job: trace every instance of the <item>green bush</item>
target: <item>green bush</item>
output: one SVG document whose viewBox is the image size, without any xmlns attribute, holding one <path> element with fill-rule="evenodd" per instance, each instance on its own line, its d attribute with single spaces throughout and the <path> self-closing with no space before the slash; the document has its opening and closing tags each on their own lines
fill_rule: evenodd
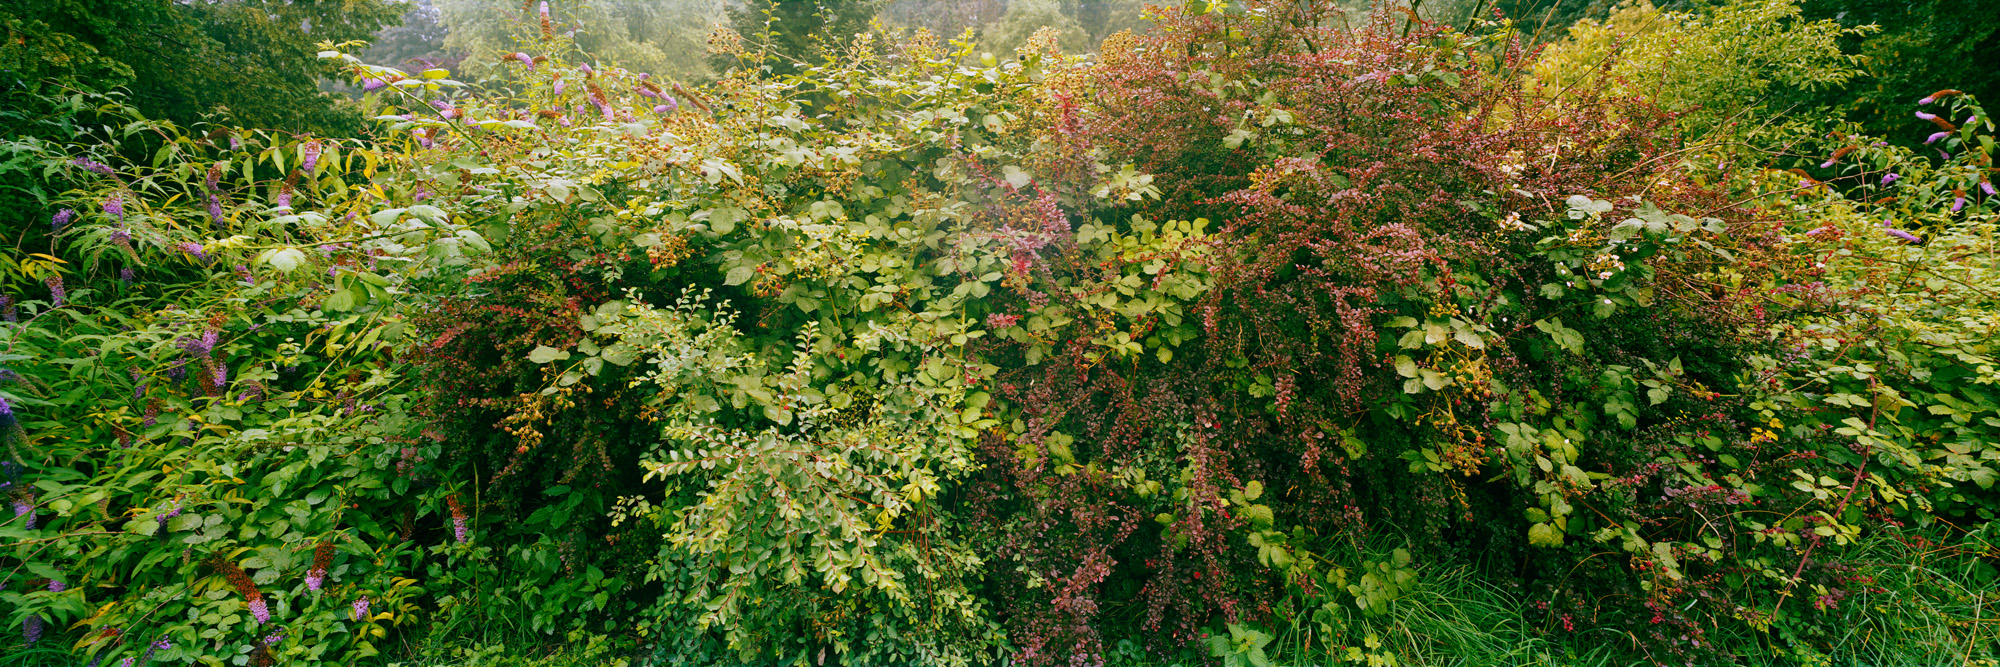
<svg viewBox="0 0 2000 667">
<path fill-rule="evenodd" d="M 1993 578 L 1997 397 L 1992 123 L 1970 94 L 1932 100 L 1942 130 L 1920 154 L 1845 129 L 1783 158 L 1718 143 L 1684 111 L 1754 98 L 1797 53 L 1837 64 L 1823 25 L 1773 31 L 1774 54 L 1673 72 L 1661 52 L 1572 45 L 1537 55 L 1504 23 L 1467 32 L 1384 12 L 1349 27 L 1283 5 L 1164 9 L 1155 32 L 1113 36 L 1094 58 L 1064 56 L 1046 32 L 1005 63 L 922 34 L 873 33 L 800 72 L 740 72 L 697 88 L 586 60 L 569 35 L 522 25 L 522 48 L 479 85 L 365 64 L 330 43 L 323 54 L 365 91 L 373 138 L 335 141 L 232 128 L 195 131 L 72 102 L 68 108 L 117 120 L 72 141 L 10 140 L 1 170 L 47 204 L 49 252 L 17 252 L 4 268 L 5 492 L 17 512 L 0 528 L 9 620 L 26 630 L 27 659 L 196 663 L 701 664 L 1468 663 L 1559 664 L 1868 661 L 1949 644 L 1960 662 L 1995 659 L 1982 611 Z M 1681 40 L 1735 40 L 1787 6 L 1758 3 L 1674 18 Z M 1550 91 L 1543 68 L 1581 53 L 1619 62 Z M 1644 73 L 1672 78 L 1679 99 L 1627 87 Z"/>
</svg>

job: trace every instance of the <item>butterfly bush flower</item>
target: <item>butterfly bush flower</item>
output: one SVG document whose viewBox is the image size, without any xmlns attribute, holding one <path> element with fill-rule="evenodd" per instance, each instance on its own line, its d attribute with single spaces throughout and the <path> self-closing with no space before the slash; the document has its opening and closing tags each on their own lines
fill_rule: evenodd
<svg viewBox="0 0 2000 667">
<path fill-rule="evenodd" d="M 566 86 L 566 81 L 562 79 L 556 79 L 553 84 L 553 91 L 555 95 L 559 96 L 563 94 Z"/>
<path fill-rule="evenodd" d="M 1950 136 L 1951 132 L 1945 131 L 1940 131 L 1930 135 L 1924 143 L 1928 145 L 1944 139 Z"/>
<path fill-rule="evenodd" d="M 246 383 L 248 388 L 238 396 L 238 402 L 259 402 L 265 399 L 267 395 L 267 390 L 258 380 L 251 380 Z"/>
<path fill-rule="evenodd" d="M 205 263 L 209 262 L 209 257 L 205 253 L 205 249 L 202 244 L 195 242 L 184 242 L 177 245 L 176 247 L 192 256 L 198 261 Z"/>
<path fill-rule="evenodd" d="M 1989 196 L 1995 196 L 1996 192 L 1994 187 L 1990 181 L 1983 181 L 1978 185 L 1984 193 Z"/>
<path fill-rule="evenodd" d="M 277 199 L 278 209 L 290 210 L 296 183 L 300 177 L 300 170 L 293 170 L 282 183 Z"/>
<path fill-rule="evenodd" d="M 69 208 L 63 208 L 53 215 L 51 219 L 51 226 L 53 230 L 59 232 L 73 219 L 75 212 Z"/>
<path fill-rule="evenodd" d="M 122 267 L 120 270 L 120 280 L 123 286 L 129 287 L 135 279 L 135 271 L 130 267 Z"/>
<path fill-rule="evenodd" d="M 30 615 L 24 622 L 23 632 L 25 644 L 31 647 L 40 641 L 44 630 L 44 620 L 38 616 Z"/>
<path fill-rule="evenodd" d="M 320 591 L 329 567 L 334 554 L 334 545 L 329 542 L 319 542 L 315 549 L 313 565 L 306 575 L 306 583 L 310 591 Z"/>
<path fill-rule="evenodd" d="M 59 579 L 51 578 L 47 585 L 47 590 L 54 593 L 62 593 L 66 588 L 66 583 Z"/>
<path fill-rule="evenodd" d="M 268 606 L 261 592 L 247 573 L 234 563 L 223 558 L 219 554 L 211 557 L 209 564 L 222 573 L 228 581 L 246 600 L 252 615 L 260 625 L 269 623 L 270 617 Z"/>
<path fill-rule="evenodd" d="M 540 3 L 539 10 L 539 24 L 544 40 L 554 39 L 554 29 L 550 15 L 548 2 L 544 0 Z"/>
<path fill-rule="evenodd" d="M 452 519 L 455 541 L 462 544 L 466 542 L 468 529 L 466 513 L 456 495 L 447 496 L 447 501 Z"/>
<path fill-rule="evenodd" d="M 161 638 L 151 643 L 138 660 L 138 664 L 143 665 L 150 663 L 156 651 L 171 649 L 171 644 L 163 635 Z M 132 658 L 126 658 L 124 665 L 128 667 L 132 664 Z"/>
<path fill-rule="evenodd" d="M 66 298 L 66 289 L 62 277 L 58 274 L 44 279 L 44 284 L 50 289 L 52 308 L 59 308 L 63 306 Z"/>
<path fill-rule="evenodd" d="M 82 168 L 88 171 L 102 175 L 112 175 L 113 169 L 107 165 L 85 158 L 76 158 L 69 161 L 74 165 Z"/>
<path fill-rule="evenodd" d="M 300 168 L 301 171 L 307 174 L 312 173 L 321 155 L 323 149 L 319 141 L 313 139 L 302 146 L 303 158 Z"/>
<path fill-rule="evenodd" d="M 370 92 L 381 89 L 387 85 L 387 82 L 380 78 L 372 77 L 364 77 L 362 88 L 364 92 Z"/>
<path fill-rule="evenodd" d="M 16 519 L 26 515 L 25 527 L 33 530 L 36 526 L 36 515 L 33 504 L 19 499 L 15 499 L 11 503 Z"/>
<path fill-rule="evenodd" d="M 105 214 L 121 220 L 126 214 L 122 202 L 122 198 L 119 194 L 114 193 L 102 204 L 102 209 Z"/>
<path fill-rule="evenodd" d="M 1908 244 L 1918 244 L 1922 242 L 1921 238 L 1908 232 L 1893 228 L 1891 220 L 1885 219 L 1883 222 L 1883 226 L 1888 234 L 1902 240 Z"/>
<path fill-rule="evenodd" d="M 369 598 L 363 595 L 352 603 L 353 618 L 357 621 L 363 620 L 368 616 L 370 607 Z"/>
<path fill-rule="evenodd" d="M 18 314 L 16 306 L 11 296 L 0 295 L 0 318 L 10 323 L 18 322 Z"/>
<path fill-rule="evenodd" d="M 516 52 L 511 55 L 511 58 L 525 65 L 532 71 L 535 67 L 535 63 L 532 57 L 522 52 Z"/>
<path fill-rule="evenodd" d="M 1886 186 L 1891 184 L 1900 179 L 1900 175 L 1896 173 L 1890 173 L 1883 176 L 1881 180 L 1881 185 Z"/>
<path fill-rule="evenodd" d="M 1927 105 L 1935 102 L 1940 99 L 1953 95 L 1960 94 L 1961 91 L 1953 89 L 1945 89 L 1933 93 L 1918 100 L 1916 104 L 1923 105 Z"/>
<path fill-rule="evenodd" d="M 163 535 L 165 534 L 167 524 L 172 519 L 180 515 L 182 510 L 180 501 L 176 500 L 172 506 L 155 517 L 157 525 L 156 534 Z"/>
<path fill-rule="evenodd" d="M 1913 114 L 1918 118 L 1927 121 L 1935 121 L 1939 117 L 1936 115 L 1920 111 Z"/>
</svg>

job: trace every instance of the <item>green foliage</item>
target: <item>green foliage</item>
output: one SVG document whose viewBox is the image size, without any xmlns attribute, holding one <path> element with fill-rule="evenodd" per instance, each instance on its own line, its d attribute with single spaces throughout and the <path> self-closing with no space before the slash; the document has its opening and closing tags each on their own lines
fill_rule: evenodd
<svg viewBox="0 0 2000 667">
<path fill-rule="evenodd" d="M 796 66 L 821 62 L 843 47 L 856 35 L 866 31 L 880 4 L 878 0 L 753 0 L 730 7 L 729 13 L 731 27 L 745 42 L 748 54 L 718 53 L 717 68 L 727 69 L 738 64 L 733 61 L 747 54 L 751 63 L 771 68 L 774 73 L 793 74 Z"/>
<path fill-rule="evenodd" d="M 1917 126 L 1909 121 L 1907 105 L 1939 89 L 1961 89 L 1986 99 L 2000 99 L 2000 72 L 1972 64 L 2000 60 L 2000 9 L 1988 0 L 1973 2 L 1887 2 L 1875 0 L 1810 0 L 1800 3 L 1807 17 L 1820 20 L 1833 20 L 1850 27 L 1876 26 L 1880 29 L 1867 35 L 1853 34 L 1843 40 L 1843 50 L 1866 59 L 1866 74 L 1841 87 L 1783 97 L 1787 103 L 1830 106 L 1842 111 L 1846 119 L 1861 123 L 1867 132 L 1908 145 L 1916 143 L 1903 135 Z"/>
<path fill-rule="evenodd" d="M 362 38 L 395 21 L 401 10 L 382 0 L 330 2 L 268 2 L 260 0 L 190 3 L 163 0 L 78 0 L 61 2 L 17 3 L 0 13 L 8 32 L 0 57 L 9 78 L 2 107 L 38 114 L 40 97 L 64 97 L 67 91 L 105 92 L 118 85 L 129 88 L 131 102 L 147 116 L 189 123 L 218 112 L 244 126 L 348 135 L 361 129 L 357 118 L 315 88 L 323 71 L 314 57 L 316 42 Z"/>
<path fill-rule="evenodd" d="M 1161 31 L 1109 38 L 1097 59 L 1066 58 L 1048 31 L 1013 58 L 975 61 L 978 46 L 885 30 L 792 53 L 753 36 L 750 64 L 708 85 L 677 84 L 599 61 L 559 7 L 545 31 L 529 5 L 472 87 L 445 70 L 381 68 L 332 47 L 320 55 L 364 91 L 373 138 L 337 141 L 142 120 L 106 96 L 46 101 L 75 138 L 10 137 L 0 164 L 39 220 L 70 211 L 0 268 L 11 320 L 0 329 L 6 497 L 18 512 L 0 528 L 7 622 L 46 633 L 32 650 L 207 664 L 392 663 L 410 649 L 449 664 L 1052 664 L 1081 658 L 1380 665 L 1869 660 L 1927 644 L 1960 647 L 1959 662 L 1994 659 L 1982 633 L 2000 458 L 1992 158 L 1994 127 L 1973 95 L 1939 97 L 1938 160 L 1843 129 L 1800 164 L 1733 172 L 1709 160 L 1764 161 L 1734 145 L 1686 150 L 1690 141 L 1781 85 L 1836 82 L 1842 74 L 1784 72 L 1781 63 L 1842 63 L 1831 24 L 1793 23 L 1786 3 L 1734 3 L 1699 16 L 1629 10 L 1533 61 L 1506 24 L 1469 33 L 1385 13 L 1350 28 L 1286 4 L 1163 9 Z M 460 25 L 496 10 L 445 6 Z M 1617 31 L 1661 41 L 1612 48 Z"/>
<path fill-rule="evenodd" d="M 1545 49 L 1535 67 L 1536 82 L 1549 91 L 1601 90 L 1621 96 L 1646 96 L 1665 109 L 1689 113 L 1682 121 L 1692 135 L 1700 136 L 1726 123 L 1748 126 L 1769 117 L 1758 110 L 1778 91 L 1814 91 L 1837 88 L 1857 75 L 1866 58 L 1842 53 L 1840 39 L 1869 35 L 1869 27 L 1845 28 L 1833 20 L 1807 21 L 1797 0 L 1774 0 L 1762 2 L 1730 2 L 1699 12 L 1663 12 L 1648 2 L 1619 5 L 1602 22 L 1585 19 L 1568 27 L 1568 36 Z M 1600 76 L 1604 85 L 1591 85 Z"/>
<path fill-rule="evenodd" d="M 709 68 L 705 41 L 712 30 L 728 21 L 723 1 L 648 2 L 623 0 L 607 2 L 549 2 L 549 31 L 574 41 L 580 50 L 599 62 L 684 80 L 707 80 L 716 74 Z M 536 2 L 515 2 L 511 0 L 435 0 L 446 30 L 442 45 L 450 52 L 464 57 L 466 75 L 485 76 L 503 69 L 508 56 L 541 38 L 540 5 Z M 404 63 L 368 58 L 370 62 L 402 68 Z"/>
</svg>

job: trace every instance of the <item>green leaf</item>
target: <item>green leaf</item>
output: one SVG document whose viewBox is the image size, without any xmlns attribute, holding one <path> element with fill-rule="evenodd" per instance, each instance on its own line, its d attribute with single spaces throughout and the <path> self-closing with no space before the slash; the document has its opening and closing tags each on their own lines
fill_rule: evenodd
<svg viewBox="0 0 2000 667">
<path fill-rule="evenodd" d="M 565 360 L 571 357 L 570 352 L 547 346 L 538 346 L 527 356 L 530 361 L 537 364 L 544 364 L 560 360 Z"/>
<path fill-rule="evenodd" d="M 296 248 L 286 248 L 268 250 L 260 256 L 259 262 L 269 266 L 281 272 L 289 273 L 295 270 L 306 258 L 305 254 Z"/>
<path fill-rule="evenodd" d="M 1550 523 L 1534 523 L 1529 529 L 1528 537 L 1531 545 L 1546 547 L 1554 547 L 1561 546 L 1563 542 L 1563 535 L 1554 529 Z"/>
</svg>

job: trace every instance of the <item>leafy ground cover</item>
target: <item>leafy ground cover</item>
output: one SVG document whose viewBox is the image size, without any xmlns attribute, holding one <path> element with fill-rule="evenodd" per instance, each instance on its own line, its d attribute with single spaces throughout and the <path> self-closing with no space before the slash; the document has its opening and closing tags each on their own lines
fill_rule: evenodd
<svg viewBox="0 0 2000 667">
<path fill-rule="evenodd" d="M 1992 664 L 2000 655 L 1993 611 L 2000 420 L 1993 125 L 1974 95 L 1946 89 L 1910 103 L 1910 137 L 1885 137 L 1766 103 L 1773 88 L 1842 85 L 1861 63 L 1839 49 L 1850 28 L 1803 19 L 1793 4 L 1757 0 L 1686 14 L 1634 7 L 1544 50 L 1505 20 L 1432 25 L 1409 13 L 1258 3 L 1158 9 L 1150 32 L 1114 34 L 1093 57 L 1065 56 L 1053 31 L 1002 57 L 923 34 L 876 30 L 790 74 L 759 67 L 770 54 L 719 34 L 712 45 L 736 73 L 701 86 L 594 60 L 547 19 L 514 24 L 521 47 L 478 84 L 361 63 L 347 42 L 320 53 L 363 91 L 375 133 L 351 140 L 144 119 L 112 95 L 49 98 L 40 131 L 8 139 L 0 167 L 11 190 L 43 209 L 4 267 L 4 556 L 6 602 L 23 664 L 1266 664 Z"/>
</svg>

